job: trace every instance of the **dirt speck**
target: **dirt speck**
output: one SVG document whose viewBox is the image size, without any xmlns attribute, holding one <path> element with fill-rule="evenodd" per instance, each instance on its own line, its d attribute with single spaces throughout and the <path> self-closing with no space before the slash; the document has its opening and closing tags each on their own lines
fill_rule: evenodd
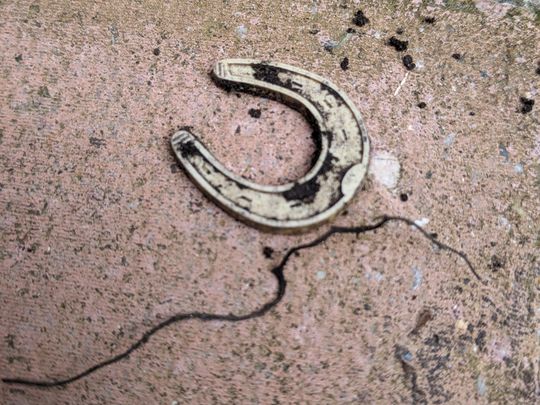
<svg viewBox="0 0 540 405">
<path fill-rule="evenodd" d="M 387 44 L 395 49 L 395 50 L 400 52 L 408 49 L 408 41 L 399 40 L 399 39 L 393 36 L 388 40 Z"/>
<path fill-rule="evenodd" d="M 106 145 L 106 144 L 105 140 L 100 138 L 94 137 L 90 137 L 89 140 L 90 144 L 95 147 L 98 148 L 100 148 Z"/>
<path fill-rule="evenodd" d="M 521 113 L 526 114 L 532 111 L 533 107 L 535 103 L 535 100 L 526 98 L 527 97 L 520 97 L 521 106 L 520 111 Z"/>
<path fill-rule="evenodd" d="M 355 14 L 354 18 L 352 20 L 353 23 L 358 26 L 361 27 L 369 23 L 370 20 L 369 20 L 361 10 L 358 10 Z"/>
<path fill-rule="evenodd" d="M 37 93 L 40 97 L 49 98 L 51 97 L 47 86 L 40 86 Z"/>
<path fill-rule="evenodd" d="M 413 329 L 410 333 L 413 335 L 418 334 L 423 327 L 430 321 L 434 319 L 434 315 L 430 309 L 424 309 L 418 314 L 415 325 Z"/>
<path fill-rule="evenodd" d="M 260 109 L 250 108 L 248 112 L 249 115 L 254 118 L 260 118 L 261 116 L 261 111 Z"/>
<path fill-rule="evenodd" d="M 274 249 L 268 246 L 265 246 L 263 249 L 263 256 L 264 254 L 265 258 L 270 259 L 272 258 L 274 251 Z"/>
<path fill-rule="evenodd" d="M 348 57 L 344 57 L 340 63 L 340 66 L 343 71 L 348 70 L 349 66 L 349 59 Z"/>
<path fill-rule="evenodd" d="M 413 60 L 412 56 L 410 55 L 405 55 L 402 60 L 404 65 L 405 66 L 407 70 L 411 70 L 415 69 L 416 65 Z"/>
</svg>

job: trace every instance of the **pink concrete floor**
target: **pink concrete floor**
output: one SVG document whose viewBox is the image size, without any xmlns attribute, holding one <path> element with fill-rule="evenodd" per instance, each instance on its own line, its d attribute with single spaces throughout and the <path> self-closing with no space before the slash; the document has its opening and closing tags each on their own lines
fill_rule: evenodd
<svg viewBox="0 0 540 405">
<path fill-rule="evenodd" d="M 313 149 L 309 127 L 299 114 L 278 103 L 248 95 L 234 96 L 215 86 L 207 74 L 217 60 L 230 57 L 262 58 L 292 64 L 329 78 L 349 95 L 362 113 L 371 138 L 374 161 L 389 156 L 399 163 L 399 173 L 375 165 L 364 188 L 335 224 L 361 225 L 386 212 L 418 220 L 442 241 L 466 252 L 485 283 L 476 282 L 459 258 L 437 250 L 409 226 L 394 225 L 360 237 L 338 235 L 317 248 L 293 258 L 286 270 L 288 289 L 284 300 L 266 317 L 237 324 L 189 322 L 164 329 L 129 358 L 62 389 L 43 389 L 0 384 L 0 404 L 11 404 L 402 403 L 533 403 L 540 398 L 539 302 L 540 272 L 540 76 L 536 71 L 540 57 L 539 13 L 533 9 L 495 1 L 210 1 L 3 1 L 0 9 L 0 377 L 65 378 L 123 350 L 147 329 L 175 312 L 247 313 L 274 296 L 275 282 L 269 271 L 289 246 L 313 239 L 328 227 L 295 236 L 266 234 L 237 222 L 204 197 L 177 166 L 168 144 L 173 129 L 189 124 L 226 166 L 251 180 L 275 185 L 298 177 L 307 170 Z M 358 7 L 371 21 L 330 53 L 323 46 L 344 36 Z M 417 67 L 407 74 L 399 53 L 384 43 L 393 35 L 406 40 Z M 520 97 L 537 100 L 530 113 L 521 113 Z M 275 250 L 272 260 L 262 255 L 265 245 Z M 259 120 L 248 115 L 249 108 L 261 108 Z M 349 57 L 349 70 L 340 69 L 342 58 Z M 422 20 L 434 16 L 433 25 Z"/>
</svg>

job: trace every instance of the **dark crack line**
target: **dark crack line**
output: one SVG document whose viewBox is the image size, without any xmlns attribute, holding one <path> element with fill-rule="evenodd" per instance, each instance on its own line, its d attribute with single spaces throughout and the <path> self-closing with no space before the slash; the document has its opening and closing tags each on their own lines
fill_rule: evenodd
<svg viewBox="0 0 540 405">
<path fill-rule="evenodd" d="M 124 359 L 147 343 L 152 336 L 161 330 L 175 323 L 184 321 L 195 320 L 206 322 L 210 321 L 237 322 L 262 317 L 279 303 L 285 295 L 287 281 L 284 276 L 284 269 L 292 255 L 303 250 L 315 247 L 326 241 L 329 237 L 335 234 L 361 234 L 376 230 L 390 222 L 402 222 L 415 228 L 420 231 L 422 235 L 442 250 L 446 250 L 462 258 L 476 278 L 481 281 L 481 278 L 475 270 L 465 253 L 457 250 L 439 241 L 410 219 L 397 216 L 383 216 L 376 219 L 375 224 L 352 227 L 333 226 L 327 232 L 310 242 L 292 247 L 285 254 L 280 263 L 271 270 L 277 281 L 278 285 L 275 297 L 256 310 L 243 315 L 227 314 L 215 314 L 203 312 L 177 313 L 145 332 L 141 338 L 134 343 L 126 350 L 85 370 L 80 373 L 64 379 L 56 380 L 35 380 L 23 378 L 2 378 L 2 383 L 39 387 L 59 387 L 67 385 L 85 377 L 103 368 L 118 362 Z"/>
</svg>

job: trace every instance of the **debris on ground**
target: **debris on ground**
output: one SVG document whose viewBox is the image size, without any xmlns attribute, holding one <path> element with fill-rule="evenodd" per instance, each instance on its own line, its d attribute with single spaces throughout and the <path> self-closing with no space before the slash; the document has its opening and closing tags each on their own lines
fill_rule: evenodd
<svg viewBox="0 0 540 405">
<path fill-rule="evenodd" d="M 364 15 L 363 11 L 359 10 L 358 10 L 355 15 L 352 21 L 354 24 L 360 27 L 361 27 L 369 23 L 369 19 Z"/>
<path fill-rule="evenodd" d="M 527 97 L 520 97 L 520 101 L 522 105 L 520 111 L 524 114 L 531 112 L 535 103 L 535 100 L 526 98 Z"/>
<path fill-rule="evenodd" d="M 403 41 L 393 36 L 388 40 L 388 45 L 393 47 L 399 52 L 407 50 L 408 46 L 408 41 Z"/>
<path fill-rule="evenodd" d="M 413 70 L 416 66 L 411 55 L 405 55 L 402 60 L 404 65 L 405 66 L 407 70 Z"/>
</svg>

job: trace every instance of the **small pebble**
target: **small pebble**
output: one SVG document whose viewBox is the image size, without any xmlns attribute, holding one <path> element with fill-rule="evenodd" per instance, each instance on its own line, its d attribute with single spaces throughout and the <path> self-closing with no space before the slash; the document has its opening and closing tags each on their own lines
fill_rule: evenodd
<svg viewBox="0 0 540 405">
<path fill-rule="evenodd" d="M 401 357 L 402 360 L 408 362 L 412 361 L 413 357 L 412 353 L 411 353 L 408 351 L 407 351 L 403 353 Z"/>
<path fill-rule="evenodd" d="M 460 333 L 464 333 L 467 329 L 468 325 L 468 323 L 462 319 L 458 319 L 455 324 L 455 326 L 456 330 Z"/>
<path fill-rule="evenodd" d="M 159 56 L 160 54 L 160 49 L 158 48 L 154 48 L 153 53 L 155 56 Z"/>
<path fill-rule="evenodd" d="M 458 61 L 463 59 L 463 56 L 462 55 L 458 53 L 454 53 L 453 55 L 452 53 L 452 58 L 454 58 L 455 60 L 459 60 Z"/>
<path fill-rule="evenodd" d="M 427 104 L 425 102 L 421 102 L 416 105 L 421 109 L 422 109 L 426 108 Z"/>
<path fill-rule="evenodd" d="M 434 24 L 435 22 L 435 18 L 430 16 L 428 17 L 424 17 L 423 21 L 428 24 Z"/>
</svg>

